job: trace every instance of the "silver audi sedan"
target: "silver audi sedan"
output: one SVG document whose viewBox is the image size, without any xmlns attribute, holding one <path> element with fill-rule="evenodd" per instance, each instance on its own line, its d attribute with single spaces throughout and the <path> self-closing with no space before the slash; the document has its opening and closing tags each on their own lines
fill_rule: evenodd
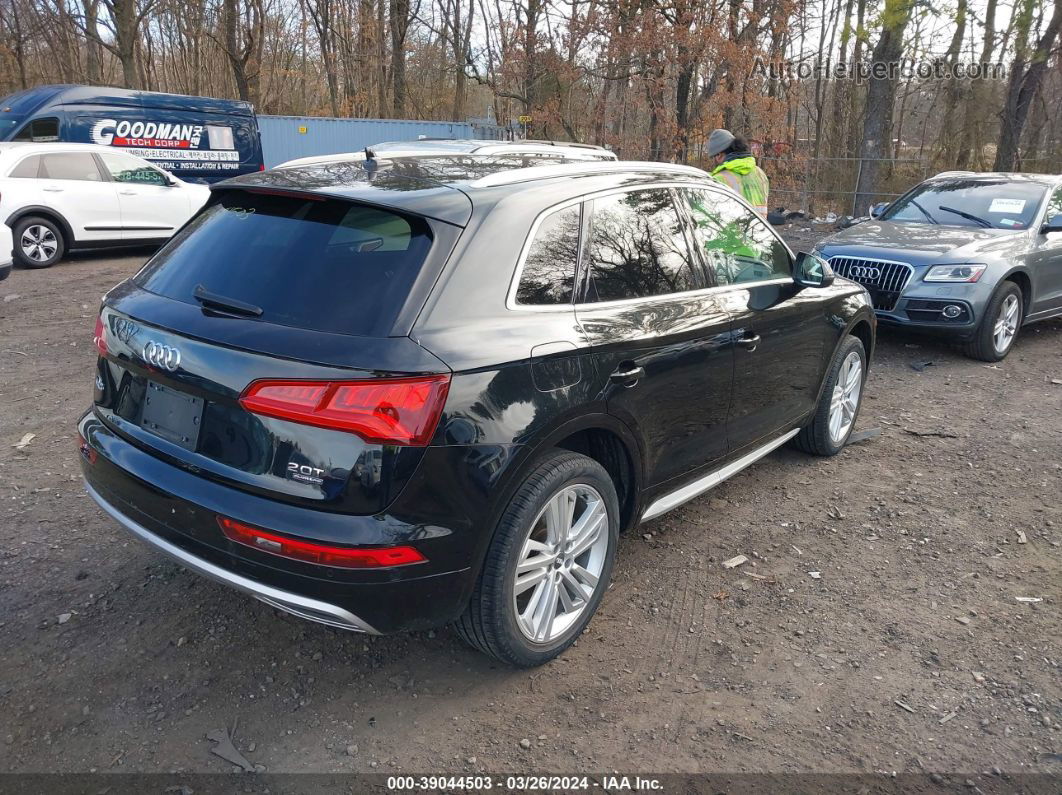
<svg viewBox="0 0 1062 795">
<path fill-rule="evenodd" d="M 985 361 L 999 361 L 1009 353 L 1023 325 L 1062 315 L 1062 175 L 946 172 L 924 181 L 893 202 L 873 206 L 870 218 L 822 240 L 814 251 L 828 261 L 837 274 L 865 285 L 881 322 L 944 335 L 961 342 L 967 355 Z"/>
</svg>

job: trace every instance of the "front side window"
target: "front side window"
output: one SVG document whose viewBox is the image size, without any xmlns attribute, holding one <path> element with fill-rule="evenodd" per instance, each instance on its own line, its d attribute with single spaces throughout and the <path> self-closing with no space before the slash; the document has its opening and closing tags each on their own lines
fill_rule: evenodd
<svg viewBox="0 0 1062 795">
<path fill-rule="evenodd" d="M 106 152 L 99 154 L 114 181 L 122 183 L 157 185 L 165 186 L 170 182 L 162 172 L 146 163 L 130 156 L 117 153 Z"/>
<path fill-rule="evenodd" d="M 25 125 L 12 140 L 19 141 L 46 142 L 59 141 L 59 123 L 57 118 L 44 118 L 35 120 Z"/>
<path fill-rule="evenodd" d="M 586 301 L 590 303 L 667 295 L 701 289 L 708 286 L 702 270 L 689 249 L 680 217 L 673 203 L 671 190 L 663 188 L 632 191 L 594 199 L 588 248 L 589 274 Z"/>
<path fill-rule="evenodd" d="M 694 226 L 695 237 L 704 257 L 710 274 L 718 285 L 737 284 L 791 277 L 791 265 L 788 251 L 772 232 L 762 218 L 725 193 L 710 190 L 684 189 L 682 193 L 688 205 Z"/>
<path fill-rule="evenodd" d="M 39 176 L 51 179 L 100 182 L 103 178 L 92 154 L 85 152 L 69 152 L 43 155 Z"/>
<path fill-rule="evenodd" d="M 517 303 L 531 305 L 547 305 L 571 303 L 578 258 L 581 214 L 580 206 L 576 205 L 552 212 L 540 222 L 524 262 L 517 293 Z"/>
</svg>

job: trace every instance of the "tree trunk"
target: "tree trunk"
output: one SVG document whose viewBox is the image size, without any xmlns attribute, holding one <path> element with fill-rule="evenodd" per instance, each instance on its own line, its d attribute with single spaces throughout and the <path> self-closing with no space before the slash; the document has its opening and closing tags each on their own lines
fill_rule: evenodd
<svg viewBox="0 0 1062 795">
<path fill-rule="evenodd" d="M 849 122 L 845 138 L 849 148 L 844 151 L 850 151 L 858 139 L 863 110 L 866 106 L 861 85 L 853 84 L 850 88 L 848 93 L 849 113 L 848 118 Z M 864 52 L 865 19 L 867 4 L 867 0 L 857 0 L 856 7 L 856 35 L 851 62 L 853 67 L 857 68 L 862 61 Z"/>
<path fill-rule="evenodd" d="M 1052 49 L 1062 27 L 1062 0 L 1055 0 L 1052 18 L 1026 63 L 1027 48 L 1016 40 L 1016 53 L 1008 84 L 1005 103 L 1001 113 L 1001 128 L 994 166 L 995 171 L 1015 171 L 1020 165 L 1020 148 L 1021 138 L 1031 105 L 1043 81 Z M 1027 0 L 1030 10 L 1035 0 Z"/>
<path fill-rule="evenodd" d="M 115 35 L 115 53 L 121 65 L 123 80 L 123 85 L 127 88 L 138 88 L 140 84 L 136 61 L 136 43 L 138 31 L 137 9 L 135 0 L 110 0 L 109 9 L 114 23 Z"/>
<path fill-rule="evenodd" d="M 956 157 L 956 151 L 961 139 L 961 132 L 958 126 L 958 107 L 966 91 L 967 83 L 956 78 L 954 71 L 960 57 L 966 28 L 967 8 L 967 0 L 959 0 L 956 15 L 956 26 L 946 56 L 949 73 L 945 88 L 945 108 L 941 133 L 941 163 L 944 168 L 952 168 Z"/>
<path fill-rule="evenodd" d="M 982 134 L 984 110 L 988 87 L 985 78 L 974 80 L 970 90 L 964 116 L 965 120 L 960 144 L 955 163 L 956 168 L 964 170 L 970 166 L 971 160 L 979 164 L 983 147 L 983 138 Z M 995 44 L 995 23 L 997 0 L 987 0 L 982 48 L 979 64 L 983 67 L 989 66 L 994 52 Z M 976 149 L 976 156 L 972 155 Z"/>
<path fill-rule="evenodd" d="M 376 24 L 375 37 L 378 75 L 377 84 L 377 96 L 378 118 L 386 118 L 389 114 L 389 106 L 387 100 L 387 86 L 388 78 L 387 71 L 386 44 L 385 29 L 386 25 L 385 14 L 385 0 L 376 0 Z"/>
<path fill-rule="evenodd" d="M 223 19 L 226 55 L 231 67 L 239 98 L 245 101 L 252 101 L 249 83 L 244 61 L 240 56 L 240 46 L 238 33 L 239 11 L 238 0 L 223 0 Z"/>
<path fill-rule="evenodd" d="M 861 166 L 856 192 L 856 215 L 866 213 L 880 187 L 881 163 L 890 153 L 892 121 L 898 74 L 881 74 L 872 74 L 869 83 L 863 129 L 863 139 L 860 150 Z M 898 69 L 899 61 L 903 51 L 903 38 L 911 15 L 913 0 L 885 0 L 882 31 L 871 56 L 874 65 L 888 64 L 878 69 L 887 72 Z"/>
<path fill-rule="evenodd" d="M 93 37 L 88 36 L 85 43 L 86 51 L 86 70 L 85 77 L 88 84 L 97 85 L 102 82 L 102 55 L 100 45 Z M 97 29 L 98 21 L 99 0 L 86 0 L 84 8 L 85 12 L 85 25 L 87 30 L 92 31 Z"/>
<path fill-rule="evenodd" d="M 390 0 L 390 29 L 392 49 L 391 54 L 391 70 L 393 97 L 393 112 L 395 118 L 404 118 L 406 113 L 406 63 L 405 44 L 410 18 L 410 5 L 409 0 Z"/>
</svg>

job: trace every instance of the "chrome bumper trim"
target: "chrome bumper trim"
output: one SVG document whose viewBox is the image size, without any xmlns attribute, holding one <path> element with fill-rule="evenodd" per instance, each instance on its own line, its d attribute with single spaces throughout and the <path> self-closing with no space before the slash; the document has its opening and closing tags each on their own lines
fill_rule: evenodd
<svg viewBox="0 0 1062 795">
<path fill-rule="evenodd" d="M 771 452 L 799 433 L 799 429 L 794 429 L 753 450 L 742 457 L 719 469 L 712 472 L 685 486 L 659 498 L 646 509 L 641 518 L 642 522 L 655 518 L 691 500 L 729 478 Z"/>
<path fill-rule="evenodd" d="M 141 540 L 196 573 L 249 594 L 269 605 L 305 619 L 343 629 L 375 635 L 380 634 L 368 624 L 347 610 L 331 604 L 278 589 L 237 574 L 191 554 L 151 532 L 119 511 L 102 497 L 87 481 L 85 487 L 87 492 L 106 513 Z"/>
</svg>

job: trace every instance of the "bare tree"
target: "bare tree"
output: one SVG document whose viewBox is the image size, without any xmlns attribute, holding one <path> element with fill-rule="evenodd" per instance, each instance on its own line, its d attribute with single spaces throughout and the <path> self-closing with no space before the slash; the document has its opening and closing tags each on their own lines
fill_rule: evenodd
<svg viewBox="0 0 1062 795">
<path fill-rule="evenodd" d="M 1015 43 L 1015 55 L 1011 68 L 1004 105 L 1000 114 L 1001 128 L 994 166 L 995 171 L 1008 171 L 1016 169 L 1020 162 L 1020 142 L 1031 105 L 1043 81 L 1051 52 L 1062 28 L 1062 0 L 1054 0 L 1052 18 L 1030 53 L 1028 39 L 1036 0 L 1024 0 L 1017 8 L 1017 37 Z"/>
<path fill-rule="evenodd" d="M 867 106 L 863 127 L 863 139 L 859 155 L 861 160 L 855 205 L 857 213 L 865 211 L 878 191 L 883 160 L 889 156 L 896 89 L 898 78 L 896 73 L 903 50 L 903 38 L 911 16 L 913 0 L 885 0 L 882 22 L 882 30 L 871 56 L 872 62 L 883 74 L 871 74 L 867 95 Z"/>
</svg>

